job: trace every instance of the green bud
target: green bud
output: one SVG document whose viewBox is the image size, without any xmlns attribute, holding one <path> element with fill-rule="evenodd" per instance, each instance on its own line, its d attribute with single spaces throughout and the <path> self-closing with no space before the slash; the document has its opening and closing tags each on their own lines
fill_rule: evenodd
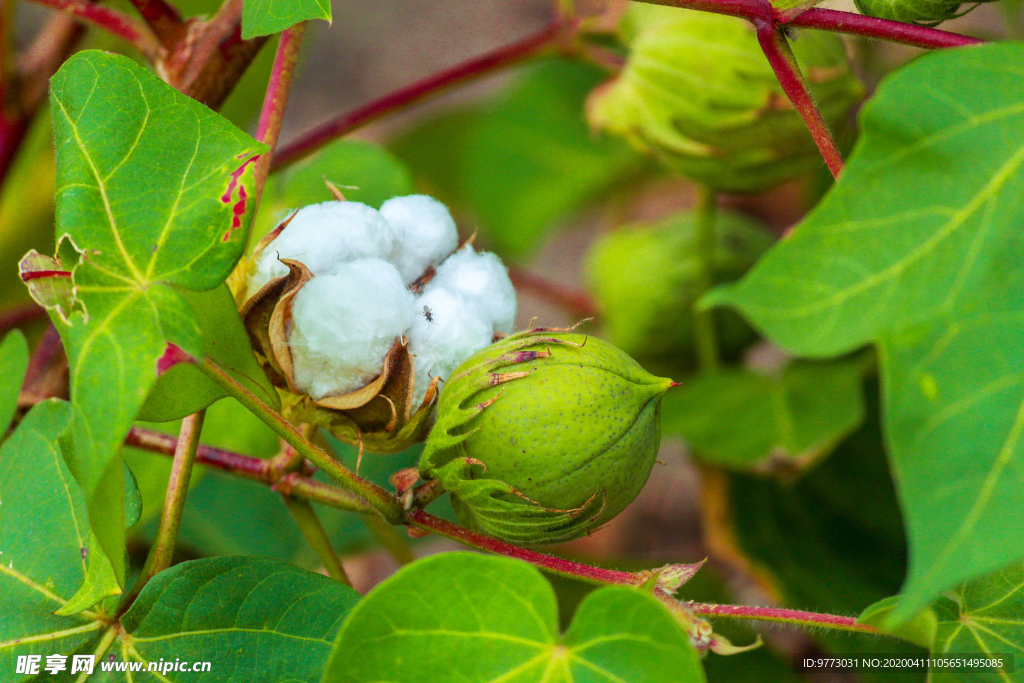
<svg viewBox="0 0 1024 683">
<path fill-rule="evenodd" d="M 982 2 L 990 2 L 993 0 L 983 0 L 968 4 L 967 8 L 961 11 L 963 3 L 949 0 L 898 0 L 894 3 L 890 0 L 855 0 L 855 5 L 860 12 L 869 16 L 927 26 L 935 26 L 947 20 L 962 16 L 973 9 Z"/>
<path fill-rule="evenodd" d="M 807 172 L 823 162 L 799 113 L 791 105 L 761 50 L 753 27 L 746 20 L 708 13 L 632 3 L 620 30 L 630 52 L 623 73 L 592 92 L 587 109 L 591 126 L 623 136 L 643 150 L 651 152 L 674 171 L 723 191 L 758 191 Z M 829 33 L 803 30 L 792 42 L 793 51 L 825 120 L 834 128 L 845 120 L 852 106 L 863 96 L 863 88 L 850 71 L 842 39 Z"/>
<path fill-rule="evenodd" d="M 419 467 L 423 478 L 438 479 L 451 494 L 454 509 L 465 524 L 507 541 L 526 544 L 558 542 L 579 537 L 618 514 L 637 496 L 651 473 L 660 442 L 660 400 L 673 381 L 653 376 L 622 351 L 599 339 L 562 330 L 537 329 L 512 335 L 470 357 L 447 381 L 438 405 L 438 419 L 429 436 Z"/>
<path fill-rule="evenodd" d="M 698 292 L 699 257 L 696 246 L 697 230 L 695 214 L 688 212 L 675 215 L 655 224 L 627 226 L 604 235 L 593 244 L 588 253 L 585 266 L 589 288 L 600 305 L 602 325 L 610 341 L 631 355 L 645 359 L 689 357 L 693 352 L 693 310 Z M 712 276 L 715 284 L 735 280 L 742 276 L 773 243 L 772 235 L 755 222 L 734 212 L 719 210 L 716 216 L 715 245 Z M 738 315 L 726 309 L 718 309 L 714 313 L 724 356 L 735 357 L 757 337 Z"/>
</svg>

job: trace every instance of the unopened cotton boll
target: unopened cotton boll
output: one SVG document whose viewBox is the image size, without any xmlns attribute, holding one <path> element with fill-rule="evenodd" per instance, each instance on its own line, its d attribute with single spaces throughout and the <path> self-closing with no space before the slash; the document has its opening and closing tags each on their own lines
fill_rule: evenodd
<svg viewBox="0 0 1024 683">
<path fill-rule="evenodd" d="M 432 377 L 438 377 L 445 381 L 466 358 L 489 345 L 493 339 L 493 330 L 490 318 L 486 311 L 457 292 L 441 287 L 435 287 L 415 300 L 413 312 L 415 316 L 407 333 L 411 352 L 415 357 L 414 405 L 420 405 Z M 426 317 L 425 311 L 430 311 L 430 320 Z"/>
<path fill-rule="evenodd" d="M 411 283 L 420 277 L 429 266 L 438 264 L 457 248 L 458 236 L 456 224 L 446 206 L 434 198 L 424 195 L 411 195 L 389 199 L 381 206 L 380 214 L 391 226 L 396 237 L 395 248 L 390 259 L 396 266 L 407 283 Z"/>
<path fill-rule="evenodd" d="M 294 259 L 302 263 L 315 275 L 322 275 L 341 263 L 355 259 L 372 257 L 387 259 L 394 249 L 395 235 L 389 223 L 383 219 L 377 210 L 360 202 L 340 201 L 330 201 L 301 208 L 285 228 L 264 250 L 259 256 L 247 290 L 247 297 L 254 296 L 269 280 L 287 275 L 288 269 L 278 258 Z"/>
<path fill-rule="evenodd" d="M 382 259 L 368 258 L 340 264 L 331 272 L 311 279 L 296 294 L 292 310 L 293 325 L 289 340 L 293 363 L 296 388 L 316 399 L 343 394 L 359 389 L 381 374 L 386 353 L 409 325 L 414 298 L 395 267 Z"/>
<path fill-rule="evenodd" d="M 435 276 L 427 286 L 427 291 L 435 287 L 442 287 L 461 294 L 470 301 L 478 304 L 488 313 L 495 331 L 512 334 L 517 308 L 516 292 L 509 278 L 508 271 L 497 255 L 490 252 L 476 252 L 470 245 L 466 245 L 439 265 Z"/>
</svg>

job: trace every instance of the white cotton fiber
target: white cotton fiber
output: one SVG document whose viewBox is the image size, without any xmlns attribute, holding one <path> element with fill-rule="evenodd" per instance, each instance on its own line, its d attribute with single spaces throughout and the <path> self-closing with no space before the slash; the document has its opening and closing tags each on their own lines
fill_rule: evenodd
<svg viewBox="0 0 1024 683">
<path fill-rule="evenodd" d="M 446 380 L 459 365 L 472 354 L 489 345 L 493 338 L 493 330 L 489 316 L 485 311 L 458 293 L 442 287 L 434 287 L 415 300 L 413 307 L 414 318 L 408 332 L 411 353 L 415 355 L 414 405 L 418 407 L 433 376 Z M 429 308 L 431 321 L 424 314 L 423 306 Z"/>
<path fill-rule="evenodd" d="M 489 315 L 495 331 L 509 334 L 513 331 L 517 308 L 516 292 L 509 278 L 507 269 L 496 255 L 490 252 L 476 252 L 469 244 L 438 265 L 436 275 L 425 288 L 442 287 L 460 293 L 467 299 L 480 305 Z"/>
<path fill-rule="evenodd" d="M 372 257 L 387 259 L 394 249 L 395 235 L 391 227 L 374 208 L 358 202 L 344 201 L 331 201 L 302 207 L 288 225 L 258 257 L 248 285 L 247 296 L 251 297 L 270 280 L 287 274 L 288 268 L 279 261 L 279 257 L 300 261 L 315 275 L 324 274 L 339 264 L 353 259 Z"/>
<path fill-rule="evenodd" d="M 332 272 L 315 277 L 303 286 L 295 297 L 292 313 L 293 323 L 289 340 L 294 368 L 296 387 L 316 399 L 350 392 L 360 388 L 378 376 L 383 369 L 383 359 L 389 349 L 410 324 L 415 299 L 392 264 L 377 258 L 366 258 L 340 264 Z"/>
<path fill-rule="evenodd" d="M 445 205 L 433 198 L 425 195 L 411 195 L 389 199 L 381 206 L 380 213 L 390 224 L 396 237 L 395 248 L 390 259 L 400 271 L 406 283 L 412 283 L 422 275 L 428 266 L 438 264 L 456 249 L 458 242 L 458 235 L 455 222 Z"/>
</svg>

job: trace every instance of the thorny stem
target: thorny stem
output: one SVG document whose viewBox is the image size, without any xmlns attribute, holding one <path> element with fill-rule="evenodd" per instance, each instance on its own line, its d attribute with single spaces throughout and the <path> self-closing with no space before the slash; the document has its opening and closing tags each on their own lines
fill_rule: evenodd
<svg viewBox="0 0 1024 683">
<path fill-rule="evenodd" d="M 400 524 L 404 519 L 404 510 L 396 498 L 380 487 L 354 474 L 325 451 L 306 439 L 293 425 L 238 382 L 208 358 L 195 364 L 209 378 L 259 418 L 291 446 L 346 488 L 362 497 L 391 523 Z"/>
<path fill-rule="evenodd" d="M 75 17 L 81 21 L 103 29 L 131 44 L 151 60 L 155 59 L 161 52 L 161 45 L 151 30 L 130 17 L 114 9 L 82 0 L 33 0 L 33 2 L 58 10 Z"/>
<path fill-rule="evenodd" d="M 127 597 L 122 601 L 121 610 L 126 609 L 139 594 L 148 581 L 171 564 L 191 476 L 192 469 L 195 462 L 206 410 L 202 410 L 185 418 L 182 423 L 173 458 L 172 467 L 166 491 L 164 505 L 155 538 L 140 576 Z"/>
<path fill-rule="evenodd" d="M 560 40 L 566 25 L 556 20 L 537 33 L 440 72 L 389 94 L 381 98 L 335 118 L 307 132 L 278 152 L 271 167 L 274 170 L 284 167 L 315 151 L 329 142 L 343 136 L 357 128 L 396 110 L 414 103 L 445 89 L 526 59 L 556 45 Z"/>
<path fill-rule="evenodd" d="M 801 115 L 833 177 L 838 177 L 843 167 L 843 160 L 824 119 L 812 97 L 789 44 L 782 30 L 771 23 L 758 20 L 754 22 L 759 43 L 785 93 Z"/>
<path fill-rule="evenodd" d="M 330 577 L 350 587 L 352 584 L 318 516 L 310 503 L 304 500 L 283 494 L 282 498 L 310 546 L 323 564 Z"/>
<path fill-rule="evenodd" d="M 650 572 L 624 572 L 596 567 L 567 560 L 510 544 L 459 526 L 418 509 L 408 511 L 404 524 L 446 537 L 477 549 L 523 560 L 550 572 L 592 583 L 640 586 L 650 578 Z M 832 615 L 771 608 L 680 602 L 659 588 L 654 594 L 676 612 L 683 610 L 698 615 L 772 621 L 870 633 L 879 633 L 873 627 L 855 624 L 852 618 Z M 261 473 L 267 466 L 267 461 L 206 446 L 199 446 L 197 461 L 230 473 L 271 484 Z M 347 491 L 315 481 L 293 472 L 281 481 L 290 480 L 289 495 L 343 509 L 350 509 L 347 502 L 352 494 Z M 140 429 L 132 429 L 126 444 L 163 454 L 168 454 L 173 437 Z M 332 490 L 343 503 L 337 505 L 323 489 Z M 281 490 L 280 482 L 274 489 Z"/>
<path fill-rule="evenodd" d="M 257 129 L 257 139 L 269 146 L 269 151 L 261 156 L 256 166 L 255 175 L 255 183 L 258 200 L 268 174 L 280 133 L 290 89 L 307 23 L 302 22 L 284 31 L 281 36 L 266 93 Z"/>
<path fill-rule="evenodd" d="M 715 232 L 716 224 L 716 193 L 710 188 L 701 184 L 698 189 L 698 198 L 696 210 L 696 234 L 695 253 L 697 257 L 698 269 L 695 285 L 696 290 L 692 312 L 697 356 L 700 369 L 705 372 L 717 370 L 719 364 L 719 348 L 713 312 L 709 310 L 698 310 L 697 305 L 701 297 L 712 288 L 714 277 L 714 263 L 716 244 Z"/>
</svg>

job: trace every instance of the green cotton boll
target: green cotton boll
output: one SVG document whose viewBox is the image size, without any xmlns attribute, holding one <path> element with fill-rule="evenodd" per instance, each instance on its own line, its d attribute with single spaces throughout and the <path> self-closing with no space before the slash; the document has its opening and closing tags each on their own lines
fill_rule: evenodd
<svg viewBox="0 0 1024 683">
<path fill-rule="evenodd" d="M 623 20 L 620 33 L 630 52 L 622 74 L 595 89 L 588 100 L 587 115 L 592 127 L 624 137 L 640 149 L 653 154 L 670 169 L 720 191 L 757 192 L 807 172 L 823 162 L 799 113 L 791 105 L 761 50 L 753 27 L 745 20 L 715 14 L 633 3 Z M 821 113 L 833 129 L 844 123 L 852 107 L 863 97 L 864 89 L 851 72 L 842 39 L 827 32 L 800 31 L 791 45 Z"/>
<path fill-rule="evenodd" d="M 603 329 L 613 343 L 631 355 L 645 359 L 691 357 L 694 349 L 693 326 L 693 309 L 697 299 L 699 263 L 696 214 L 688 212 L 674 215 L 654 224 L 625 226 L 602 236 L 592 245 L 586 257 L 585 268 L 589 288 L 600 306 Z M 753 220 L 727 210 L 718 210 L 716 217 L 715 246 L 713 264 L 713 283 L 718 284 L 739 279 L 773 243 L 772 235 Z M 720 309 L 713 312 L 724 355 L 730 358 L 737 356 L 756 338 L 756 334 L 732 310 Z"/>
<path fill-rule="evenodd" d="M 935 26 L 943 22 L 963 15 L 974 9 L 977 5 L 991 0 L 969 3 L 929 0 L 855 0 L 856 7 L 863 14 L 874 17 L 927 26 Z M 961 10 L 965 3 L 967 8 Z"/>
<path fill-rule="evenodd" d="M 651 375 L 621 350 L 597 338 L 561 330 L 538 329 L 512 335 L 470 357 L 447 382 L 438 405 L 438 416 L 419 465 L 424 479 L 437 479 L 451 494 L 453 506 L 464 524 L 499 538 L 520 544 L 560 543 L 583 535 L 617 515 L 637 496 L 650 475 L 660 445 L 660 400 L 674 382 Z"/>
</svg>

